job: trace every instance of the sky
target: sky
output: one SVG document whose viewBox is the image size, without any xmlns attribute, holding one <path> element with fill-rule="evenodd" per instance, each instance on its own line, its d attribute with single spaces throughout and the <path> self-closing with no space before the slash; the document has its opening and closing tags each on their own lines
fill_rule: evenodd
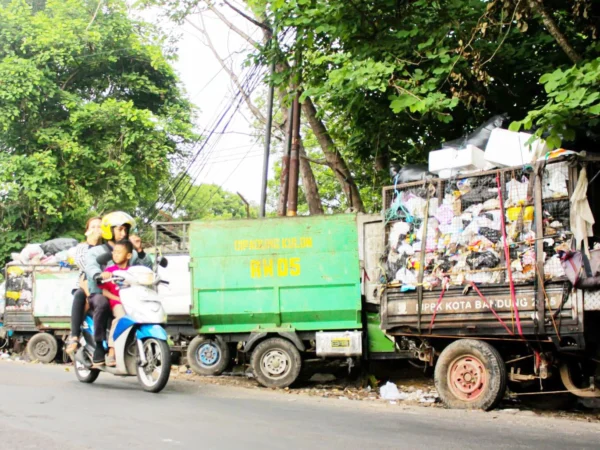
<svg viewBox="0 0 600 450">
<path fill-rule="evenodd" d="M 206 44 L 202 34 L 191 24 L 178 25 L 162 18 L 160 9 L 133 10 L 132 14 L 152 23 L 158 23 L 164 31 L 180 37 L 177 44 L 178 59 L 173 64 L 187 93 L 187 98 L 199 109 L 196 124 L 197 130 L 204 133 L 211 129 L 237 91 L 236 87 Z M 264 149 L 264 144 L 253 125 L 256 121 L 244 103 L 238 113 L 234 115 L 225 134 L 214 135 L 201 153 L 190 173 L 198 176 L 196 184 L 212 183 L 221 186 L 228 191 L 241 193 L 248 201 L 258 204 L 261 196 L 261 179 Z M 249 44 L 226 26 L 216 15 L 209 11 L 202 14 L 204 21 L 196 14 L 188 19 L 196 26 L 203 28 L 203 23 L 216 50 L 222 58 L 226 58 L 232 69 L 241 78 L 248 69 L 242 66 L 251 48 Z M 230 9 L 221 9 L 226 16 L 238 26 L 258 41 L 261 37 L 261 31 Z M 265 92 L 263 86 L 258 85 L 257 93 Z M 269 163 L 272 168 L 273 157 Z"/>
</svg>

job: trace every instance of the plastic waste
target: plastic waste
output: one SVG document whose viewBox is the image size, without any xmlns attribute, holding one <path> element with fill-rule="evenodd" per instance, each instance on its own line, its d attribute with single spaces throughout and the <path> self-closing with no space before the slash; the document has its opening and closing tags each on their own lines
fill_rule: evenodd
<svg viewBox="0 0 600 450">
<path fill-rule="evenodd" d="M 398 247 L 397 251 L 400 257 L 401 256 L 405 256 L 403 255 L 411 256 L 415 254 L 415 252 L 412 246 L 404 242 L 403 244 Z"/>
<path fill-rule="evenodd" d="M 501 127 L 508 118 L 506 114 L 494 116 L 477 128 L 471 133 L 461 138 L 446 142 L 441 146 L 444 148 L 455 148 L 459 149 L 464 148 L 468 145 L 472 145 L 481 149 L 485 149 L 491 134 L 492 130 Z"/>
<path fill-rule="evenodd" d="M 477 270 L 487 268 L 496 268 L 500 263 L 500 258 L 493 250 L 489 250 L 484 252 L 474 252 L 470 253 L 467 257 L 467 263 L 472 270 Z"/>
<path fill-rule="evenodd" d="M 44 250 L 40 245 L 36 244 L 27 244 L 20 254 L 20 258 L 21 262 L 27 264 L 31 262 L 38 257 L 41 259 L 44 255 Z"/>
<path fill-rule="evenodd" d="M 428 171 L 428 165 L 424 164 L 409 164 L 400 168 L 396 165 L 393 165 L 390 169 L 390 174 L 392 178 L 392 183 L 400 184 L 424 180 L 435 177 L 432 173 Z"/>
<path fill-rule="evenodd" d="M 521 182 L 515 179 L 513 179 L 506 183 L 507 188 L 508 196 L 505 207 L 521 205 L 525 203 L 527 199 L 528 187 L 529 186 L 528 182 Z"/>
<path fill-rule="evenodd" d="M 77 246 L 77 240 L 72 238 L 58 238 L 47 241 L 41 245 L 43 252 L 48 255 L 54 255 L 62 251 L 66 251 L 73 247 Z"/>
<path fill-rule="evenodd" d="M 410 212 L 410 214 L 418 218 L 423 219 L 424 217 L 426 204 L 427 204 L 426 200 L 416 196 L 412 195 L 406 200 L 405 205 L 406 209 Z"/>
<path fill-rule="evenodd" d="M 451 223 L 454 217 L 453 209 L 450 205 L 446 204 L 442 204 L 438 209 L 435 215 L 435 217 L 439 222 L 440 225 L 447 225 Z"/>
<path fill-rule="evenodd" d="M 402 393 L 398 390 L 397 386 L 393 383 L 388 381 L 387 383 L 380 388 L 380 395 L 382 399 L 391 401 L 398 400 L 405 400 L 409 397 L 407 393 Z"/>
<path fill-rule="evenodd" d="M 414 270 L 406 269 L 407 268 L 402 268 L 397 271 L 395 275 L 395 279 L 406 285 L 415 285 L 417 282 L 417 276 Z"/>
<path fill-rule="evenodd" d="M 546 279 L 550 279 L 563 277 L 566 275 L 561 263 L 559 256 L 555 255 L 547 260 L 544 266 L 544 272 Z"/>
<path fill-rule="evenodd" d="M 500 203 L 498 198 L 494 198 L 488 200 L 484 202 L 483 207 L 483 211 L 488 211 L 495 210 L 500 208 Z"/>
<path fill-rule="evenodd" d="M 563 197 L 568 195 L 567 183 L 568 179 L 568 164 L 566 161 L 548 165 L 544 171 L 542 195 L 543 199 Z"/>
</svg>

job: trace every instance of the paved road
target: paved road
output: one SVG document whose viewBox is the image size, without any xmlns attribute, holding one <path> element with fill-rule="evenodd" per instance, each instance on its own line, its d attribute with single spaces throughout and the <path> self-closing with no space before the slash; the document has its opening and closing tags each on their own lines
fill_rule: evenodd
<svg viewBox="0 0 600 450">
<path fill-rule="evenodd" d="M 408 408 L 386 404 L 297 396 L 260 389 L 254 390 L 174 380 L 161 394 L 153 395 L 141 391 L 134 379 L 121 379 L 103 374 L 94 385 L 84 385 L 76 381 L 74 374 L 60 366 L 29 365 L 0 362 L 0 449 L 159 449 L 195 448 L 218 449 L 400 449 L 538 448 L 543 449 L 583 448 L 596 449 L 600 448 L 600 425 L 596 424 L 498 412 L 486 413 L 424 408 Z"/>
</svg>

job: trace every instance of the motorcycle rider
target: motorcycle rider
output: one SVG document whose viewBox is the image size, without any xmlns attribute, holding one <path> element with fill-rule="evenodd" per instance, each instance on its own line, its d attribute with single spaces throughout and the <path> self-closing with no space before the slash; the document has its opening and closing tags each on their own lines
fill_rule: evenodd
<svg viewBox="0 0 600 450">
<path fill-rule="evenodd" d="M 112 253 L 115 243 L 124 239 L 130 239 L 130 231 L 136 227 L 135 220 L 127 213 L 120 211 L 116 211 L 103 216 L 101 225 L 102 237 L 107 243 L 90 249 L 86 255 L 85 264 L 85 272 L 87 277 L 90 296 L 88 302 L 93 311 L 94 331 L 94 339 L 96 343 L 96 349 L 92 359 L 95 366 L 104 365 L 106 353 L 103 344 L 106 339 L 108 318 L 112 315 L 109 300 L 102 293 L 102 289 L 98 287 L 96 280 L 108 265 L 113 265 L 108 261 L 104 264 L 98 263 L 98 257 L 107 253 Z M 130 263 L 132 265 L 143 265 L 152 269 L 152 260 L 143 250 L 141 240 L 133 238 L 134 249 Z"/>
</svg>

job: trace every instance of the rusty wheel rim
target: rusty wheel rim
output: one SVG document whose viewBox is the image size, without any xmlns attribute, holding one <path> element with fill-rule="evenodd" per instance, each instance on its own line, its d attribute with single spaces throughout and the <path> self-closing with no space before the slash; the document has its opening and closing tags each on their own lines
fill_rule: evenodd
<svg viewBox="0 0 600 450">
<path fill-rule="evenodd" d="M 454 396 L 463 401 L 472 402 L 479 398 L 486 389 L 489 377 L 486 368 L 479 359 L 472 355 L 465 355 L 455 359 L 450 365 L 448 371 L 448 385 Z"/>
</svg>

